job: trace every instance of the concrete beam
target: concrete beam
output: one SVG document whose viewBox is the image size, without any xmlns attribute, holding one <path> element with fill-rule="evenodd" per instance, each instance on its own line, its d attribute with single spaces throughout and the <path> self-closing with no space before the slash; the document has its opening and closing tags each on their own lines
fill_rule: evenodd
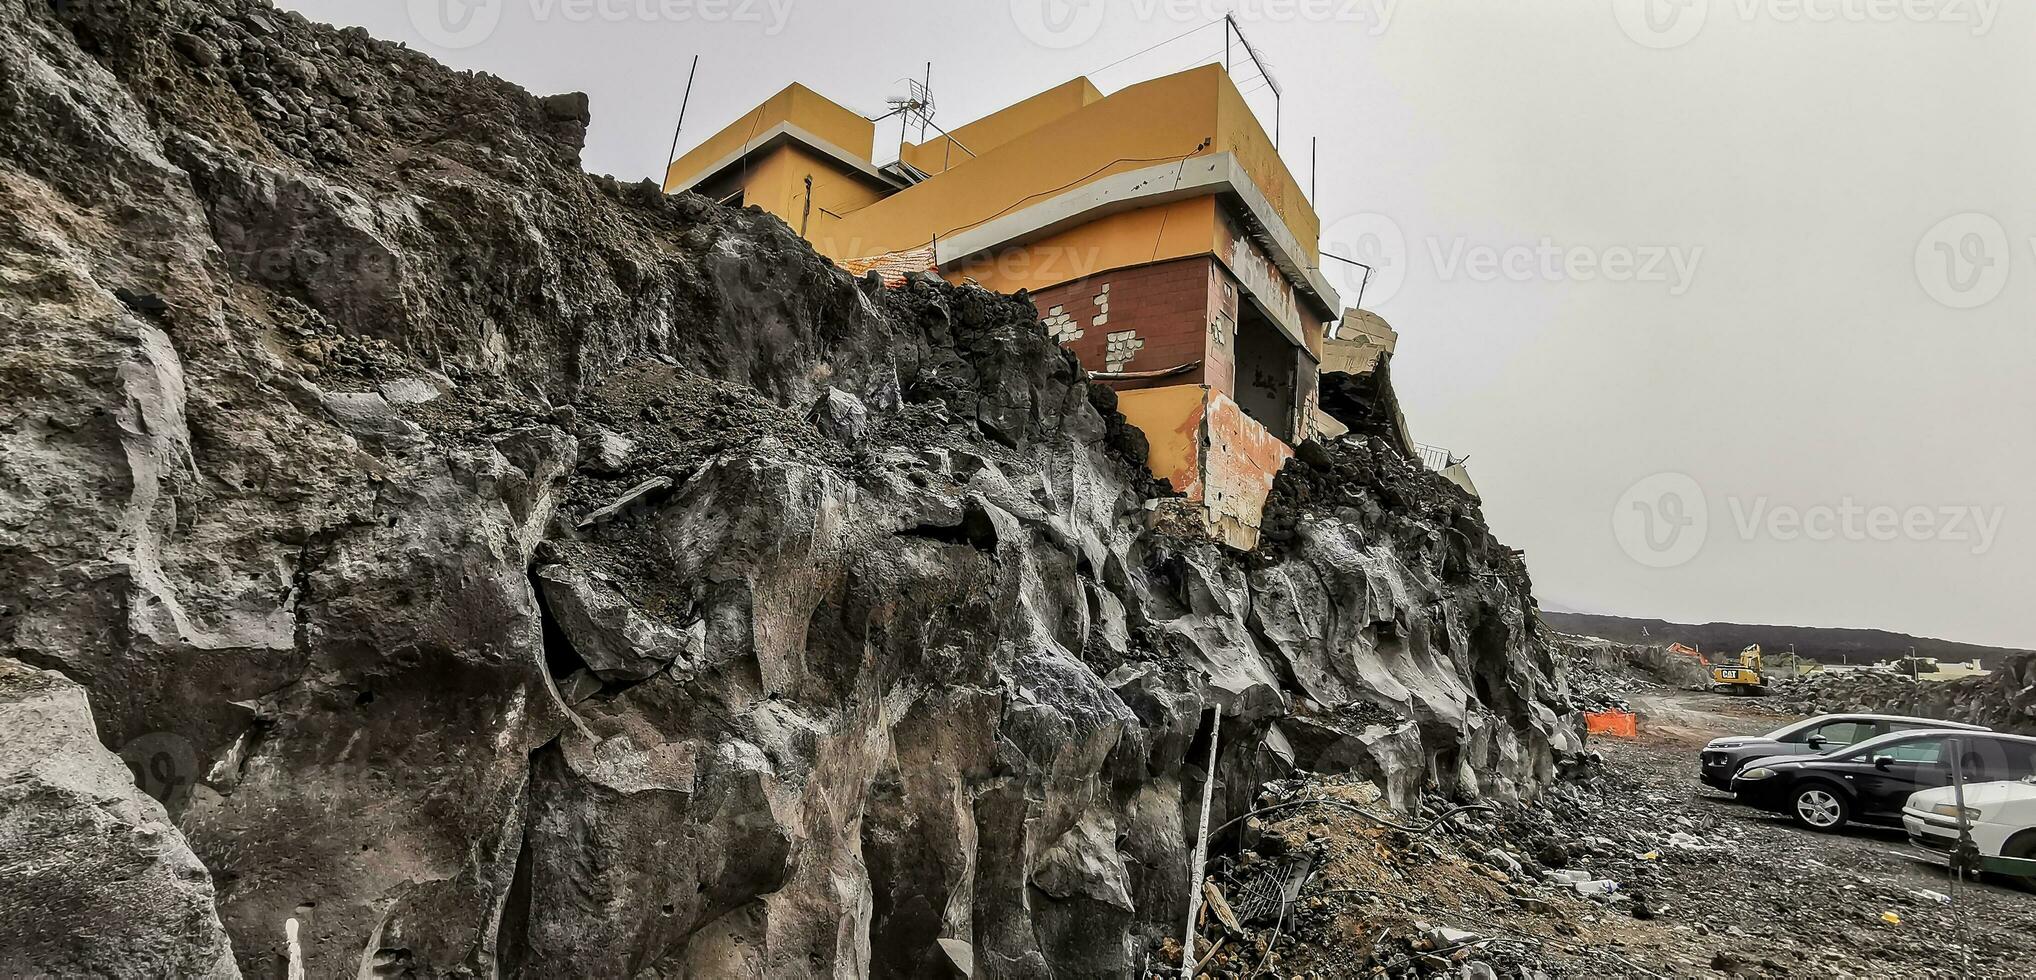
<svg viewBox="0 0 2036 980">
<path fill-rule="evenodd" d="M 1032 241 L 1117 213 L 1213 194 L 1225 194 L 1299 295 L 1313 302 L 1324 319 L 1333 322 L 1340 313 L 1340 299 L 1319 270 L 1307 263 L 1308 250 L 1296 239 L 1231 151 L 1110 175 L 1009 214 L 972 227 L 937 243 L 937 261 L 941 267 L 984 253 Z M 1291 340 L 1306 348 L 1293 325 L 1281 324 Z"/>
<path fill-rule="evenodd" d="M 793 123 L 780 122 L 681 183 L 665 185 L 681 190 L 689 190 L 733 167 L 750 155 L 771 149 L 783 142 L 794 142 L 837 163 L 850 174 L 864 178 L 874 186 L 887 191 L 897 190 L 902 186 L 850 152 Z"/>
</svg>

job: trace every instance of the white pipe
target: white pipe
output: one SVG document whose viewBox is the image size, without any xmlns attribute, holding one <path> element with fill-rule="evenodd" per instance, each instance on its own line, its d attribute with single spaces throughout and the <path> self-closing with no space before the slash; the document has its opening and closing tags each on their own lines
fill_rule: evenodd
<svg viewBox="0 0 2036 980">
<path fill-rule="evenodd" d="M 1221 708 L 1212 708 L 1211 737 L 1196 841 L 1191 860 L 1190 902 L 1183 946 L 1181 980 L 1194 980 L 1196 965 L 1195 950 L 1198 930 L 1196 924 L 1200 910 L 1204 870 L 1207 854 L 1209 815 L 1212 804 L 1221 717 Z"/>
<path fill-rule="evenodd" d="M 294 916 L 286 920 L 286 934 L 288 957 L 287 980 L 305 980 L 306 973 L 303 961 L 303 954 L 299 938 L 299 922 Z"/>
</svg>

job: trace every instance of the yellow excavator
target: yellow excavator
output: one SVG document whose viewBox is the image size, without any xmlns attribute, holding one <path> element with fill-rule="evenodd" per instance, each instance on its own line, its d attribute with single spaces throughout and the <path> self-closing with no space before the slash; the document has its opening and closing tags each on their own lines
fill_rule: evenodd
<svg viewBox="0 0 2036 980">
<path fill-rule="evenodd" d="M 1710 670 L 1712 690 L 1718 693 L 1752 695 L 1768 693 L 1762 649 L 1757 643 L 1744 648 L 1735 657 L 1714 662 L 1705 661 Z"/>
</svg>

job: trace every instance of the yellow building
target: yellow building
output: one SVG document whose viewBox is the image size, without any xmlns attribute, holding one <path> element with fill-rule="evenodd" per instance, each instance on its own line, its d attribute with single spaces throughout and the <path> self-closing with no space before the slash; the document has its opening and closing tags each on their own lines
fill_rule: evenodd
<svg viewBox="0 0 2036 980">
<path fill-rule="evenodd" d="M 1044 329 L 1077 355 L 1093 378 L 1119 389 L 1121 410 L 1150 438 L 1154 474 L 1169 479 L 1220 538 L 1239 547 L 1253 544 L 1265 495 L 1294 443 L 1312 435 L 1325 329 L 1339 314 L 1339 299 L 1319 271 L 1319 218 L 1225 70 L 1215 64 L 1140 83 L 1105 97 L 1085 78 L 1050 89 L 923 144 L 902 146 L 896 163 L 874 163 L 876 123 L 797 84 L 790 86 L 675 161 L 667 174 L 666 191 L 693 190 L 733 205 L 754 205 L 783 219 L 824 254 L 848 268 L 923 269 L 1004 292 L 1029 291 Z"/>
</svg>

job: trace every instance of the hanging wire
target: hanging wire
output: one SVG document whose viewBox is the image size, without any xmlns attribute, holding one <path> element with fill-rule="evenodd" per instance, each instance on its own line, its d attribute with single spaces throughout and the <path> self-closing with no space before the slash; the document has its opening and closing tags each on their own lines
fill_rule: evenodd
<svg viewBox="0 0 2036 980">
<path fill-rule="evenodd" d="M 1247 83 L 1263 79 L 1266 77 L 1261 70 L 1260 71 L 1255 64 L 1251 66 L 1251 73 L 1239 77 L 1236 73 L 1232 73 L 1233 83 L 1241 86 Z"/>
<path fill-rule="evenodd" d="M 987 217 L 960 225 L 941 234 L 938 238 L 947 238 L 960 231 L 986 223 L 1002 216 L 1033 200 L 1077 186 L 1121 163 L 1153 163 L 1183 161 L 1205 147 L 1206 143 L 1194 150 L 1173 156 L 1144 158 L 1134 158 L 1122 157 L 1115 159 L 1080 177 L 1054 188 L 1033 193 L 1021 198 L 998 212 Z"/>
<path fill-rule="evenodd" d="M 1163 207 L 1160 212 L 1160 222 L 1152 253 L 1151 261 L 1157 261 L 1171 211 L 1171 207 Z M 1210 145 L 1211 141 L 1206 139 L 1187 156 L 1183 156 L 1177 168 L 1173 189 L 1177 191 L 1184 172 L 1187 159 L 1195 153 L 1199 153 Z"/>
<path fill-rule="evenodd" d="M 1098 74 L 1120 65 L 1133 59 L 1198 32 L 1226 22 L 1222 20 L 1213 20 L 1161 41 L 1103 66 L 1090 70 L 1083 74 Z"/>
<path fill-rule="evenodd" d="M 1235 33 L 1248 58 L 1255 62 L 1265 75 L 1277 94 L 1281 91 L 1276 78 L 1271 75 L 1269 63 L 1244 33 L 1241 26 L 1235 24 L 1234 18 L 1226 14 L 1226 21 L 1232 23 L 1236 28 Z"/>
<path fill-rule="evenodd" d="M 1162 74 L 1167 75 L 1176 74 L 1206 64 L 1212 64 L 1221 59 L 1221 52 L 1213 52 L 1206 54 L 1200 55 L 1191 61 Z"/>
</svg>

